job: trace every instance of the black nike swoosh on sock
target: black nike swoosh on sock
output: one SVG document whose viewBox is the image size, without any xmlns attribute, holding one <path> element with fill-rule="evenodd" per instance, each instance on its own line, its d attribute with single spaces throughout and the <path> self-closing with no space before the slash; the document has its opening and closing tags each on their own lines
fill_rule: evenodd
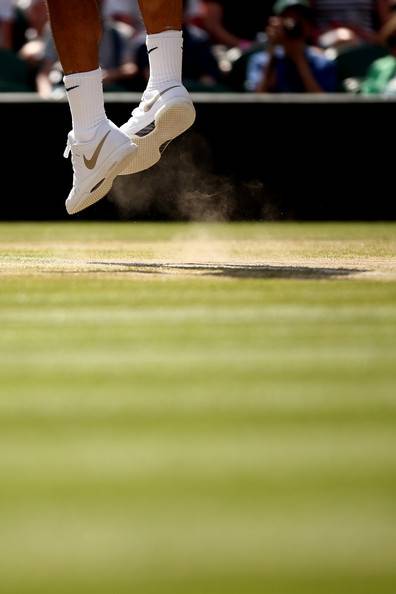
<svg viewBox="0 0 396 594">
<path fill-rule="evenodd" d="M 157 46 L 153 48 L 149 50 L 148 49 L 148 54 L 149 54 L 155 50 L 158 49 L 158 46 Z"/>
<path fill-rule="evenodd" d="M 79 88 L 80 85 L 77 85 L 67 88 L 66 89 L 67 92 L 69 92 L 74 89 Z"/>
</svg>

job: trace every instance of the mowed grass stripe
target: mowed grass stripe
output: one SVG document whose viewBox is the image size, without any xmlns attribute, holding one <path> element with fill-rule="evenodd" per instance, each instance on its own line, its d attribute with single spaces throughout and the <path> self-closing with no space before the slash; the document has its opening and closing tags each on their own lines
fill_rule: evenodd
<svg viewBox="0 0 396 594">
<path fill-rule="evenodd" d="M 218 226 L 84 224 L 0 224 L 0 269 L 5 260 L 0 293 L 0 569 L 2 586 L 8 594 L 114 592 L 240 594 L 300 594 L 344 592 L 350 594 L 393 594 L 395 581 L 395 433 L 396 285 L 392 279 L 396 226 L 387 224 L 222 225 Z M 110 268 L 95 278 L 86 263 L 90 258 L 164 262 L 211 261 L 209 248 L 215 248 L 214 260 L 228 263 L 278 260 L 291 278 L 238 278 L 203 272 L 200 278 L 187 271 L 120 274 Z M 359 276 L 310 280 L 293 277 L 290 262 L 313 268 L 319 264 L 334 267 L 377 268 L 388 276 L 382 280 L 359 280 Z M 74 271 L 57 260 L 52 271 L 43 273 L 43 260 L 67 258 L 69 246 L 76 264 Z"/>
</svg>

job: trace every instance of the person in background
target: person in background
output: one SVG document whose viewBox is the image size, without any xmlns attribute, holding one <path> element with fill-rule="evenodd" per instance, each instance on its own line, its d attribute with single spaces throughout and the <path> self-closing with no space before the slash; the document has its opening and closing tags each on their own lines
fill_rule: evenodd
<svg viewBox="0 0 396 594">
<path fill-rule="evenodd" d="M 186 0 L 184 3 L 184 21 L 190 24 L 193 24 L 195 19 L 198 18 L 200 11 L 200 0 Z"/>
<path fill-rule="evenodd" d="M 378 40 L 378 30 L 385 22 L 389 15 L 389 0 L 342 0 L 313 0 L 312 4 L 318 36 L 333 30 L 333 45 L 339 45 L 348 30 L 354 39 L 359 42 L 376 43 Z M 337 32 L 342 37 L 338 40 Z"/>
<path fill-rule="evenodd" d="M 138 0 L 102 0 L 102 12 L 104 19 L 112 20 L 125 23 L 131 27 L 134 35 L 135 36 L 145 33 L 145 28 L 144 24 L 138 3 Z"/>
<path fill-rule="evenodd" d="M 0 49 L 12 49 L 12 39 L 14 16 L 15 7 L 14 6 L 14 0 L 0 0 Z"/>
<path fill-rule="evenodd" d="M 336 90 L 337 84 L 336 68 L 334 63 L 326 57 L 320 49 L 311 45 L 310 41 L 312 32 L 312 14 L 308 0 L 277 0 L 274 7 L 274 15 L 270 20 L 267 30 L 268 44 L 268 49 L 252 56 L 248 68 L 248 77 L 247 86 L 248 90 L 260 92 L 289 93 L 309 92 L 313 93 L 332 92 Z"/>
<path fill-rule="evenodd" d="M 389 52 L 389 55 L 381 58 L 375 61 L 370 68 L 366 77 L 362 84 L 361 91 L 364 95 L 377 94 L 396 95 L 396 15 L 394 14 L 384 25 L 380 33 L 380 39 Z"/>
<path fill-rule="evenodd" d="M 25 35 L 26 41 L 20 49 L 18 53 L 21 58 L 28 63 L 31 68 L 36 68 L 41 62 L 44 56 L 45 38 L 48 33 L 48 14 L 44 0 L 27 0 L 24 4 L 23 15 L 26 22 L 26 28 Z"/>
<path fill-rule="evenodd" d="M 242 4 L 233 0 L 201 0 L 199 15 L 197 22 L 209 35 L 213 43 L 230 47 L 238 47 L 242 49 L 247 49 L 256 39 L 258 34 L 264 30 L 266 25 L 267 20 L 270 15 L 272 10 L 273 0 L 245 0 Z"/>
<path fill-rule="evenodd" d="M 145 26 L 139 6 L 138 0 L 103 0 L 103 12 L 104 18 L 110 19 L 126 23 L 134 29 L 135 35 L 138 35 L 145 32 Z M 196 18 L 199 11 L 199 4 L 200 0 L 186 0 L 184 3 L 184 10 L 185 20 L 189 22 Z"/>
</svg>

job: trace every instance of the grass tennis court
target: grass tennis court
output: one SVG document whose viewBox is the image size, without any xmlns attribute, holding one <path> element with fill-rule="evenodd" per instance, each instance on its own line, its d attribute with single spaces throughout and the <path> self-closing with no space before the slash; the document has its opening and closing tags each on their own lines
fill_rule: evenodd
<svg viewBox="0 0 396 594">
<path fill-rule="evenodd" d="M 396 494 L 396 224 L 101 224 L 71 222 L 67 224 L 0 224 L 0 590 L 7 594 L 125 594 L 394 594 L 396 586 L 395 498 Z"/>
</svg>

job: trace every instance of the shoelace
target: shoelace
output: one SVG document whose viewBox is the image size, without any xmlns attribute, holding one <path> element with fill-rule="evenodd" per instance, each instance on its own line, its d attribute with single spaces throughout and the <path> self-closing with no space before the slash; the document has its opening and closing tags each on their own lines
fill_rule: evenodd
<svg viewBox="0 0 396 594">
<path fill-rule="evenodd" d="M 67 159 L 68 158 L 71 151 L 71 144 L 69 138 L 68 138 L 65 150 L 64 149 L 63 157 Z"/>
</svg>

